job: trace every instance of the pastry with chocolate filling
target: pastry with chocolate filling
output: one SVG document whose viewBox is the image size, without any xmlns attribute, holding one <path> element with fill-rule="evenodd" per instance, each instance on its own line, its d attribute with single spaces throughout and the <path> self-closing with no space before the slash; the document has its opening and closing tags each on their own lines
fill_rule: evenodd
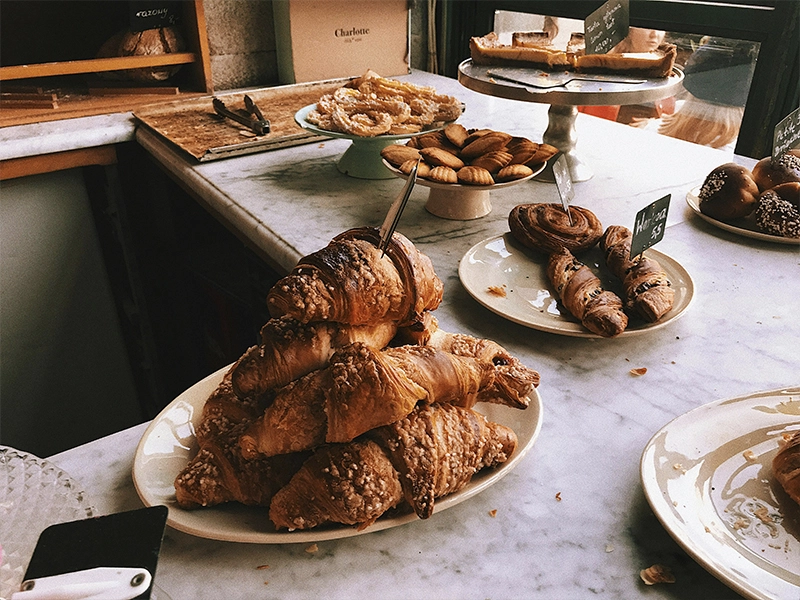
<svg viewBox="0 0 800 600">
<path fill-rule="evenodd" d="M 720 221 L 727 221 L 747 216 L 752 213 L 758 202 L 759 190 L 750 170 L 740 165 L 733 163 L 727 163 L 717 167 L 709 173 L 701 187 L 699 194 L 699 208 L 702 213 Z"/>
</svg>

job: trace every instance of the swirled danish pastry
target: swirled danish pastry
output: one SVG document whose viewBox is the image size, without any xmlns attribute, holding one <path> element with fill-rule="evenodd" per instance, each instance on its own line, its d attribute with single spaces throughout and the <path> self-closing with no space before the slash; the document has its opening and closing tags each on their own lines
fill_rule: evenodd
<svg viewBox="0 0 800 600">
<path fill-rule="evenodd" d="M 569 206 L 569 216 L 560 204 L 550 204 L 541 203 L 519 205 L 512 209 L 508 218 L 510 230 L 515 239 L 527 247 L 546 254 L 557 252 L 564 248 L 573 253 L 578 253 L 593 247 L 603 234 L 603 227 L 596 215 L 586 208 Z"/>
</svg>

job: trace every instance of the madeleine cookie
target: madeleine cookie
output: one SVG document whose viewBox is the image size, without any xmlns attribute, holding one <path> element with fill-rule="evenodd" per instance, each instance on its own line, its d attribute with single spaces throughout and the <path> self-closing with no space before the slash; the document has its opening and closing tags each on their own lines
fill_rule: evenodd
<svg viewBox="0 0 800 600">
<path fill-rule="evenodd" d="M 419 152 L 423 159 L 432 166 L 445 166 L 457 170 L 464 166 L 464 162 L 458 157 L 444 149 L 436 147 L 426 147 L 419 150 Z"/>
<path fill-rule="evenodd" d="M 557 154 L 560 150 L 551 145 L 543 143 L 539 145 L 537 151 L 533 157 L 524 164 L 531 166 L 537 165 L 548 160 Z"/>
<path fill-rule="evenodd" d="M 398 167 L 408 160 L 416 160 L 420 158 L 420 152 L 416 149 L 406 145 L 392 144 L 383 148 L 380 153 L 382 158 L 383 158 L 393 166 Z"/>
<path fill-rule="evenodd" d="M 501 169 L 495 176 L 495 178 L 498 183 L 512 181 L 525 178 L 533 174 L 533 170 L 529 167 L 523 164 L 511 164 Z"/>
<path fill-rule="evenodd" d="M 489 152 L 470 161 L 470 165 L 484 168 L 494 175 L 496 173 L 504 167 L 509 164 L 513 157 L 513 154 L 500 150 L 498 151 Z"/>
<path fill-rule="evenodd" d="M 511 140 L 512 136 L 503 132 L 493 131 L 484 135 L 465 146 L 461 151 L 461 157 L 470 160 L 489 152 L 501 150 Z"/>
<path fill-rule="evenodd" d="M 458 178 L 455 170 L 446 166 L 437 166 L 432 168 L 426 179 L 440 183 L 458 183 Z"/>
<path fill-rule="evenodd" d="M 484 168 L 475 166 L 466 166 L 457 171 L 457 176 L 458 182 L 467 185 L 492 185 L 495 183 L 491 173 Z"/>
<path fill-rule="evenodd" d="M 400 165 L 398 169 L 404 174 L 409 175 L 415 165 L 419 164 L 417 171 L 417 176 L 423 178 L 427 178 L 429 175 L 432 167 L 426 163 L 422 161 L 413 160 L 409 160 Z"/>
<path fill-rule="evenodd" d="M 458 148 L 462 148 L 469 134 L 463 125 L 456 123 L 451 123 L 445 127 L 443 131 L 446 138 Z"/>
</svg>

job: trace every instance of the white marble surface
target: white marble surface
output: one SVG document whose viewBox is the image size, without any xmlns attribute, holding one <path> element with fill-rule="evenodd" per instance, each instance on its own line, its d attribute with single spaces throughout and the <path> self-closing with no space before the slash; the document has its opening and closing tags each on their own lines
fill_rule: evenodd
<svg viewBox="0 0 800 600">
<path fill-rule="evenodd" d="M 540 372 L 544 414 L 542 431 L 534 447 L 516 469 L 487 491 L 428 520 L 343 540 L 319 543 L 316 553 L 306 552 L 308 544 L 254 545 L 209 541 L 168 529 L 155 581 L 174 598 L 544 598 L 736 598 L 736 594 L 695 562 L 665 531 L 645 501 L 639 474 L 639 459 L 649 438 L 672 419 L 703 403 L 800 384 L 798 297 L 800 293 L 800 248 L 747 239 L 712 227 L 689 212 L 683 197 L 713 168 L 732 156 L 579 114 L 578 149 L 597 175 L 577 185 L 575 203 L 593 209 L 604 224 L 632 224 L 637 210 L 668 193 L 673 194 L 668 228 L 658 249 L 679 261 L 694 278 L 695 298 L 684 317 L 650 334 L 610 340 L 569 338 L 518 326 L 482 308 L 468 296 L 457 278 L 458 260 L 474 243 L 507 230 L 506 216 L 515 203 L 557 200 L 555 185 L 532 181 L 497 193 L 491 215 L 469 222 L 441 220 L 424 212 L 425 189 L 416 189 L 398 228 L 430 256 L 445 285 L 445 301 L 436 313 L 443 328 L 495 339 Z M 402 186 L 401 180 L 361 181 L 339 174 L 334 164 L 348 142 L 333 141 L 199 165 L 190 163 L 143 130 L 137 131 L 140 142 L 203 198 L 204 203 L 283 267 L 289 270 L 300 256 L 325 245 L 333 235 L 353 226 L 379 225 L 389 204 Z M 102 514 L 141 506 L 131 483 L 131 465 L 144 424 L 50 458 L 84 485 Z M 483 97 L 442 78 L 418 74 L 411 77 L 463 98 L 468 107 L 463 122 L 469 127 L 494 127 L 540 140 L 546 125 L 546 107 Z M 638 572 L 654 563 L 669 565 L 678 580 L 672 585 L 644 586 Z M 644 377 L 631 376 L 634 367 L 647 367 Z"/>
<path fill-rule="evenodd" d="M 133 139 L 137 121 L 131 112 L 109 114 L 61 120 L 0 128 L 0 160 L 19 158 L 126 142 Z"/>
</svg>

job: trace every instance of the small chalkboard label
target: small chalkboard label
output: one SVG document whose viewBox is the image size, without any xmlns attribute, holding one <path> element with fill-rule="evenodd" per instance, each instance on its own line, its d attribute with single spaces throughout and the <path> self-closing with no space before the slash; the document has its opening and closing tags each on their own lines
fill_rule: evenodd
<svg viewBox="0 0 800 600">
<path fill-rule="evenodd" d="M 129 16 L 130 28 L 132 32 L 140 32 L 150 29 L 154 29 L 176 25 L 180 18 L 181 2 L 174 0 L 131 0 L 129 4 Z"/>
<path fill-rule="evenodd" d="M 553 164 L 553 173 L 556 185 L 564 209 L 569 215 L 569 205 L 574 197 L 574 191 L 571 176 L 565 155 L 561 154 Z"/>
<path fill-rule="evenodd" d="M 608 0 L 599 8 L 586 17 L 584 21 L 585 50 L 587 54 L 605 54 L 627 37 L 629 29 L 629 0 Z"/>
<path fill-rule="evenodd" d="M 778 160 L 785 152 L 798 146 L 800 142 L 800 107 L 782 119 L 777 125 L 774 130 L 772 160 Z"/>
<path fill-rule="evenodd" d="M 664 235 L 671 195 L 669 194 L 652 203 L 637 213 L 633 231 L 631 246 L 630 259 L 642 254 L 648 248 L 654 245 L 662 239 Z"/>
</svg>

